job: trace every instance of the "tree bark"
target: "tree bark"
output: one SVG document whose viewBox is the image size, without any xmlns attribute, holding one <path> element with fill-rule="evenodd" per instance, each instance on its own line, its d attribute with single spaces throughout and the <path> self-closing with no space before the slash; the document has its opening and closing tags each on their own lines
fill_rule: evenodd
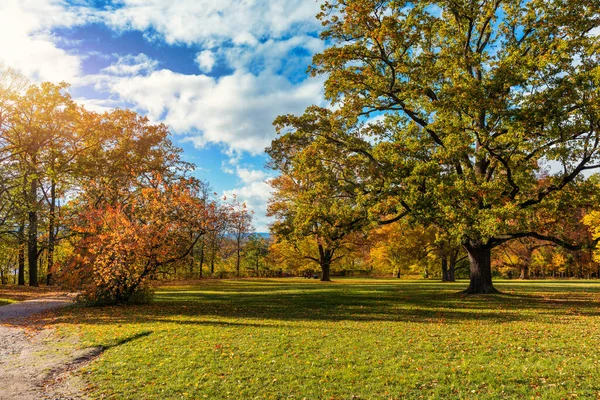
<svg viewBox="0 0 600 400">
<path fill-rule="evenodd" d="M 330 276 L 330 264 L 326 263 L 323 263 L 321 264 L 322 276 L 320 280 L 320 281 L 327 282 L 331 281 Z"/>
<path fill-rule="evenodd" d="M 240 251 L 241 243 L 241 239 L 238 235 L 236 245 L 236 275 L 239 279 L 240 275 Z"/>
<path fill-rule="evenodd" d="M 28 229 L 28 257 L 29 279 L 29 286 L 38 286 L 38 245 L 37 240 L 38 226 L 37 203 L 37 181 L 35 177 L 32 177 L 30 184 L 29 201 L 30 199 L 30 209 L 28 213 L 29 224 Z"/>
<path fill-rule="evenodd" d="M 527 264 L 523 264 L 521 267 L 520 275 L 519 279 L 523 279 L 525 280 L 530 279 L 530 272 L 529 267 Z"/>
<path fill-rule="evenodd" d="M 448 274 L 448 260 L 446 256 L 441 256 L 441 260 L 442 276 L 442 281 L 445 282 L 449 281 Z"/>
<path fill-rule="evenodd" d="M 330 276 L 330 268 L 331 264 L 334 254 L 334 252 L 330 250 L 325 250 L 323 246 L 319 244 L 319 250 L 320 256 L 319 263 L 322 271 L 322 275 L 320 281 L 327 282 L 331 281 Z"/>
<path fill-rule="evenodd" d="M 22 286 L 25 285 L 25 237 L 24 239 L 25 231 L 25 224 L 21 223 L 19 227 L 19 254 L 18 256 L 19 260 L 18 285 Z"/>
<path fill-rule="evenodd" d="M 478 241 L 468 241 L 464 246 L 467 252 L 470 263 L 470 286 L 463 292 L 469 294 L 492 294 L 499 293 L 494 287 L 492 283 L 491 262 L 491 248 Z"/>
<path fill-rule="evenodd" d="M 190 279 L 193 279 L 194 273 L 193 275 L 194 267 L 194 245 L 192 245 L 189 256 L 190 256 L 189 263 L 189 275 Z M 190 239 L 193 240 L 193 234 L 194 233 L 190 232 Z"/>
<path fill-rule="evenodd" d="M 203 238 L 200 249 L 199 268 L 199 278 L 202 279 L 203 277 L 203 273 L 204 255 L 204 238 Z"/>
<path fill-rule="evenodd" d="M 459 253 L 459 249 L 454 249 L 451 253 L 449 260 L 448 269 L 448 282 L 455 282 L 455 270 Z"/>
<path fill-rule="evenodd" d="M 214 275 L 214 265 L 216 256 L 217 246 L 217 239 L 215 235 L 214 240 L 211 240 L 211 255 L 210 268 L 210 272 L 211 276 Z"/>
<path fill-rule="evenodd" d="M 49 224 L 48 229 L 49 235 L 48 239 L 47 268 L 47 275 L 46 284 L 50 286 L 53 282 L 54 264 L 55 234 L 55 214 L 56 192 L 56 182 L 53 180 L 51 184 L 49 219 L 48 224 Z"/>
</svg>

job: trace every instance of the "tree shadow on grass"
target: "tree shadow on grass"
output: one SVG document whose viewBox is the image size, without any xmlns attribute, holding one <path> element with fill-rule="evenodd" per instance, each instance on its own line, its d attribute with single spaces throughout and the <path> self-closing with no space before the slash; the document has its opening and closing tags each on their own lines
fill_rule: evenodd
<svg viewBox="0 0 600 400">
<path fill-rule="evenodd" d="M 107 307 L 91 309 L 74 309 L 61 312 L 54 322 L 77 324 L 84 320 L 86 324 L 108 324 L 133 322 L 144 323 L 166 322 L 185 325 L 209 325 L 271 327 L 296 321 L 329 321 L 441 323 L 458 323 L 466 321 L 479 321 L 485 323 L 498 323 L 515 321 L 552 320 L 558 316 L 576 314 L 590 316 L 600 316 L 600 286 L 571 291 L 569 287 L 561 287 L 559 291 L 554 284 L 517 285 L 511 284 L 498 285 L 504 293 L 499 295 L 467 296 L 457 293 L 464 283 L 452 284 L 421 282 L 398 283 L 386 281 L 371 283 L 340 282 L 336 284 L 306 283 L 299 281 L 245 281 L 217 281 L 191 286 L 158 288 L 154 304 L 138 306 Z M 235 322 L 221 320 L 235 319 Z"/>
</svg>

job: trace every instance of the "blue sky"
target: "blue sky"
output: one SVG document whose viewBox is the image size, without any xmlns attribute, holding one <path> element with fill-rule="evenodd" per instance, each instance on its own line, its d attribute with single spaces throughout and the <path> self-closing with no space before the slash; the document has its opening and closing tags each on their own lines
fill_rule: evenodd
<svg viewBox="0 0 600 400">
<path fill-rule="evenodd" d="M 99 111 L 127 107 L 147 116 L 154 122 L 164 122 L 171 127 L 174 142 L 184 149 L 184 158 L 198 165 L 197 176 L 208 181 L 216 192 L 230 196 L 235 193 L 255 211 L 256 230 L 264 231 L 268 222 L 264 215 L 270 189 L 265 182 L 273 173 L 263 168 L 266 158 L 263 150 L 275 136 L 271 123 L 278 114 L 300 113 L 310 104 L 323 104 L 322 79 L 307 77 L 306 70 L 314 53 L 322 51 L 324 45 L 318 37 L 320 23 L 315 19 L 322 0 L 1 0 L 0 5 L 0 59 L 7 65 L 20 70 L 34 82 L 49 81 L 65 81 L 70 83 L 72 96 L 92 110 Z"/>
</svg>

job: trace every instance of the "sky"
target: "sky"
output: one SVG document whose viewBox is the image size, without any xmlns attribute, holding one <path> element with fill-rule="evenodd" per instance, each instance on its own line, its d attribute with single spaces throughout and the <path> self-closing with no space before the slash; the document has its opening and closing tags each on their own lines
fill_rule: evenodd
<svg viewBox="0 0 600 400">
<path fill-rule="evenodd" d="M 46 81 L 71 83 L 70 94 L 88 109 L 100 112 L 116 108 L 131 108 L 154 122 L 170 125 L 173 142 L 184 150 L 183 158 L 197 165 L 196 176 L 209 182 L 214 192 L 231 197 L 234 193 L 255 212 L 254 221 L 257 232 L 267 231 L 266 206 L 271 190 L 266 181 L 276 173 L 265 168 L 266 157 L 264 150 L 276 135 L 271 122 L 280 114 L 301 114 L 306 107 L 313 104 L 323 105 L 323 78 L 310 78 L 306 72 L 313 55 L 325 49 L 319 37 L 320 23 L 315 17 L 323 0 L 0 0 L 0 59 L 7 65 L 19 70 L 35 83 Z"/>
</svg>

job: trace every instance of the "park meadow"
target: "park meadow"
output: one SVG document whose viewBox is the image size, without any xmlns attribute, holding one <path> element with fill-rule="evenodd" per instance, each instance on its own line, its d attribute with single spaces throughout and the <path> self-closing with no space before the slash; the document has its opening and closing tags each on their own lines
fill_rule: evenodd
<svg viewBox="0 0 600 400">
<path fill-rule="evenodd" d="M 600 283 L 596 281 L 502 281 L 497 283 L 502 295 L 468 296 L 458 293 L 468 282 L 446 283 L 420 280 L 364 279 L 337 279 L 327 284 L 300 278 L 281 279 L 215 280 L 164 285 L 157 288 L 152 304 L 96 308 L 74 307 L 37 321 L 55 327 L 58 335 L 79 337 L 81 346 L 102 346 L 101 355 L 77 373 L 89 379 L 88 394 L 91 398 L 126 399 L 200 399 L 204 398 L 259 399 L 410 399 L 429 398 L 516 399 L 597 398 L 600 394 L 600 356 L 596 348 L 600 335 Z"/>
</svg>

